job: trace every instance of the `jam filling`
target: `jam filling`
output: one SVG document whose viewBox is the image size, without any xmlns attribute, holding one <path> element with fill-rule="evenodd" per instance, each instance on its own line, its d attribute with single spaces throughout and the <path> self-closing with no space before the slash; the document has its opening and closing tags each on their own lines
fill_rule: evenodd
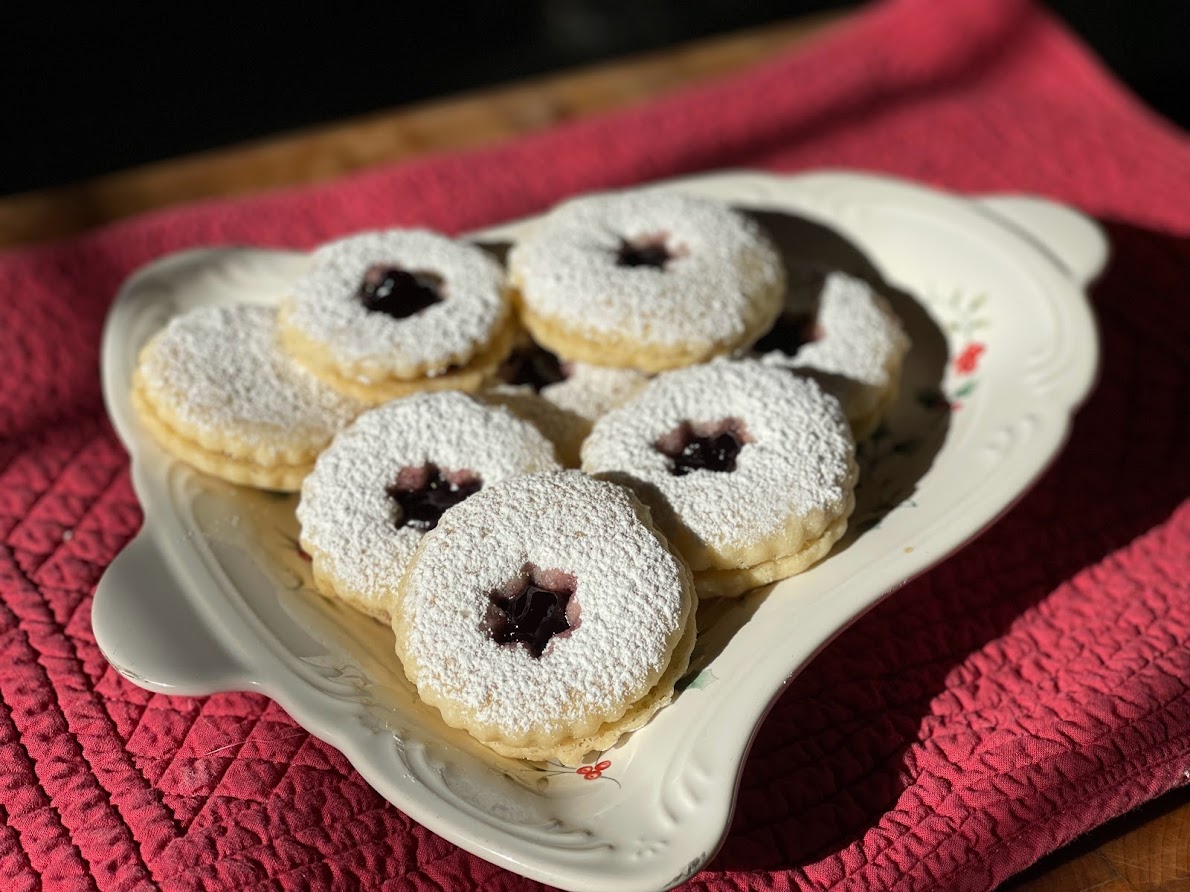
<svg viewBox="0 0 1190 892">
<path fill-rule="evenodd" d="M 445 511 L 482 489 L 482 481 L 475 475 L 469 472 L 444 472 L 435 465 L 430 464 L 420 468 L 405 468 L 399 473 L 397 482 L 385 488 L 387 495 L 395 501 L 402 511 L 394 523 L 397 529 L 408 527 L 424 532 L 434 529 Z"/>
<path fill-rule="evenodd" d="M 683 476 L 698 470 L 727 473 L 735 471 L 737 458 L 744 445 L 750 441 L 742 423 L 737 419 L 730 418 L 710 423 L 693 423 L 686 421 L 655 444 L 655 448 L 670 459 L 669 470 L 673 476 Z"/>
<path fill-rule="evenodd" d="M 753 348 L 755 352 L 764 353 L 777 351 L 791 357 L 795 356 L 803 346 L 821 338 L 822 332 L 813 313 L 782 314 L 769 331 L 757 341 Z"/>
<path fill-rule="evenodd" d="M 627 267 L 647 267 L 664 269 L 668 263 L 678 255 L 669 248 L 665 234 L 642 237 L 630 240 L 622 238 L 617 255 L 617 265 Z"/>
<path fill-rule="evenodd" d="M 382 265 L 373 265 L 365 273 L 357 294 L 366 310 L 381 313 L 397 319 L 406 318 L 422 311 L 443 299 L 442 289 L 443 281 L 442 277 L 427 271 L 408 271 L 397 267 Z"/>
<path fill-rule="evenodd" d="M 485 629 L 493 641 L 499 645 L 523 645 L 533 658 L 540 659 L 553 637 L 571 630 L 572 626 L 567 614 L 576 586 L 574 578 L 568 574 L 552 572 L 548 581 L 535 575 L 509 591 L 492 593 L 485 621 Z"/>
<path fill-rule="evenodd" d="M 569 376 L 556 355 L 537 345 L 516 349 L 502 365 L 499 372 L 499 377 L 510 385 L 529 385 L 534 391 L 539 392 L 545 387 L 565 380 Z"/>
</svg>

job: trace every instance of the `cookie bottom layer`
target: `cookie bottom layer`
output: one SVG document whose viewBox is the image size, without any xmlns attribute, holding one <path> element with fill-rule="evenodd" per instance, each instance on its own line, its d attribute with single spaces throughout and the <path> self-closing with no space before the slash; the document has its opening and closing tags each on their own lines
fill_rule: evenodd
<svg viewBox="0 0 1190 892">
<path fill-rule="evenodd" d="M 312 577 L 319 594 L 331 601 L 342 603 L 386 625 L 391 624 L 391 616 L 387 602 L 365 596 L 336 577 L 328 569 L 330 561 L 325 554 L 302 538 L 300 542 L 302 548 L 311 558 Z"/>
<path fill-rule="evenodd" d="M 232 483 L 261 489 L 293 493 L 300 488 L 302 480 L 313 469 L 313 458 L 308 462 L 297 465 L 282 464 L 264 465 L 239 457 L 208 449 L 177 431 L 167 424 L 138 387 L 134 385 L 131 395 L 131 403 L 139 418 L 159 445 L 169 453 L 203 472 Z M 229 432 L 228 441 L 234 441 L 233 435 Z"/>
<path fill-rule="evenodd" d="M 694 574 L 695 585 L 700 598 L 738 597 L 755 588 L 799 574 L 826 556 L 834 545 L 845 533 L 848 525 L 848 516 L 843 516 L 828 526 L 821 536 L 803 544 L 796 552 L 780 557 L 764 561 L 751 566 L 728 570 L 720 569 L 705 570 Z"/>
<path fill-rule="evenodd" d="M 512 350 L 516 326 L 511 317 L 500 328 L 489 343 L 470 358 L 465 365 L 439 374 L 406 379 L 391 377 L 378 380 L 362 380 L 346 376 L 328 361 L 325 348 L 291 328 L 282 327 L 282 337 L 285 348 L 302 367 L 339 392 L 373 405 L 422 392 L 445 390 L 477 391 L 496 370 Z"/>
<path fill-rule="evenodd" d="M 744 321 L 745 329 L 736 337 L 710 342 L 667 344 L 639 341 L 621 334 L 577 330 L 566 325 L 564 321 L 539 315 L 519 304 L 523 324 L 535 341 L 564 360 L 580 362 L 598 366 L 634 369 L 650 373 L 655 373 L 701 363 L 749 346 L 771 328 L 776 315 L 777 302 L 769 299 L 758 301 L 752 318 Z"/>
</svg>

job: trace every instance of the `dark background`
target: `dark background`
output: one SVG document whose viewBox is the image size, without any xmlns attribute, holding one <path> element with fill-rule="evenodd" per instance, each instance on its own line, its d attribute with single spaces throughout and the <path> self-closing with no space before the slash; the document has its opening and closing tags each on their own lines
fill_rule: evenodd
<svg viewBox="0 0 1190 892">
<path fill-rule="evenodd" d="M 223 8 L 218 5 L 86 3 L 75 6 L 42 4 L 34 14 L 10 1 L 0 12 L 0 94 L 4 118 L 0 130 L 0 194 L 58 185 L 108 171 L 388 107 L 820 11 L 858 6 L 841 0 L 506 0 L 424 0 L 362 9 L 347 3 L 327 3 L 314 13 L 292 4 L 243 3 Z M 1127 84 L 1153 107 L 1185 127 L 1190 126 L 1190 2 L 1051 0 L 1046 4 L 1068 22 Z"/>
</svg>

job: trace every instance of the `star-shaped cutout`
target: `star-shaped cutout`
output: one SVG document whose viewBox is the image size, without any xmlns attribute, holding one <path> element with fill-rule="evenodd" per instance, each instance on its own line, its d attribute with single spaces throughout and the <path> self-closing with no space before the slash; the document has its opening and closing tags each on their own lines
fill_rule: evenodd
<svg viewBox="0 0 1190 892">
<path fill-rule="evenodd" d="M 408 526 L 423 532 L 434 529 L 445 511 L 482 489 L 482 481 L 473 474 L 444 472 L 435 465 L 431 464 L 419 469 L 403 469 L 396 483 L 386 488 L 386 492 L 399 506 L 401 510 L 395 522 L 398 529 Z"/>
<path fill-rule="evenodd" d="M 369 312 L 377 312 L 399 319 L 406 318 L 424 310 L 443 299 L 442 289 L 443 279 L 434 273 L 406 270 L 393 266 L 375 265 L 367 270 L 358 290 L 358 297 Z"/>
<path fill-rule="evenodd" d="M 574 585 L 543 586 L 527 579 L 521 588 L 512 594 L 491 593 L 486 625 L 489 635 L 499 645 L 523 645 L 532 657 L 539 660 L 552 638 L 572 629 L 566 611 L 575 590 Z"/>
</svg>

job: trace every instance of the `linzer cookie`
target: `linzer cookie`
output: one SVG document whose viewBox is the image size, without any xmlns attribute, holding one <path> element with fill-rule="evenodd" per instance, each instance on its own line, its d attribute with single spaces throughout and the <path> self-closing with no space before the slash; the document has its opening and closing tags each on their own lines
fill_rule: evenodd
<svg viewBox="0 0 1190 892">
<path fill-rule="evenodd" d="M 654 372 L 700 362 L 751 344 L 773 324 L 782 306 L 785 273 L 777 250 L 755 222 L 715 201 L 667 191 L 636 190 L 581 197 L 557 206 L 509 251 L 509 273 L 523 323 L 537 342 L 565 360 Z"/>
<path fill-rule="evenodd" d="M 435 527 L 445 509 L 507 477 L 558 469 L 552 445 L 528 423 L 502 408 L 487 406 L 460 392 L 421 393 L 365 412 L 324 451 L 303 484 L 297 512 L 303 549 L 310 555 L 317 589 L 385 622 L 399 577 L 424 534 Z"/>
<path fill-rule="evenodd" d="M 583 470 L 631 486 L 651 508 L 660 528 L 692 567 L 701 596 L 736 596 L 754 587 L 797 574 L 825 556 L 844 532 L 854 504 L 853 492 L 858 472 L 851 433 L 838 402 L 813 381 L 752 360 L 720 361 L 659 375 L 635 398 L 599 419 L 582 448 Z"/>
<path fill-rule="evenodd" d="M 560 460 L 569 467 L 578 467 L 581 445 L 595 421 L 609 410 L 635 395 L 648 380 L 648 376 L 636 370 L 611 368 L 575 362 L 562 362 L 554 354 L 535 344 L 523 334 L 513 351 L 501 365 L 492 382 L 484 393 L 484 398 L 507 407 L 536 426 L 557 446 Z"/>
<path fill-rule="evenodd" d="M 284 344 L 301 364 L 340 391 L 373 404 L 424 390 L 456 389 L 476 390 L 510 351 L 514 329 L 500 265 L 481 249 L 425 230 L 390 230 L 357 234 L 322 246 L 313 253 L 310 270 L 296 281 L 282 306 L 280 320 Z"/>
<path fill-rule="evenodd" d="M 567 362 L 523 336 L 497 372 L 496 380 L 511 386 L 531 389 L 558 407 L 591 422 L 635 395 L 649 379 L 644 373 L 628 368 L 615 368 L 578 362 Z"/>
<path fill-rule="evenodd" d="M 839 399 L 857 440 L 869 436 L 898 395 L 903 361 L 911 343 L 888 303 L 861 279 L 836 271 L 825 274 L 812 271 L 790 274 L 795 281 L 788 290 L 785 309 L 775 325 L 753 348 L 763 362 L 814 377 L 827 391 Z"/>
<path fill-rule="evenodd" d="M 279 344 L 275 310 L 260 305 L 205 306 L 176 317 L 143 348 L 133 379 L 132 404 L 149 432 L 165 450 L 207 473 L 235 483 L 282 491 L 295 491 L 321 451 L 337 431 L 350 422 L 365 406 L 319 381 L 290 358 Z"/>
<path fill-rule="evenodd" d="M 502 755 L 580 765 L 587 753 L 608 748 L 624 733 L 636 729 L 672 699 L 675 684 L 687 668 L 695 634 L 695 595 L 688 571 L 653 527 L 648 511 L 627 489 L 571 471 L 514 478 L 484 489 L 446 512 L 435 529 L 425 535 L 409 564 L 392 612 L 398 652 L 406 673 L 423 700 L 440 711 L 447 724 L 463 729 Z"/>
</svg>

